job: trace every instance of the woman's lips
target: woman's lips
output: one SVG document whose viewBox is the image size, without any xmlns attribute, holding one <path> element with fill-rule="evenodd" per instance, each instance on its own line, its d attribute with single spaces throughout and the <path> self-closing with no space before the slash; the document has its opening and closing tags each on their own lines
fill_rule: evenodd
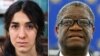
<svg viewBox="0 0 100 56">
<path fill-rule="evenodd" d="M 28 42 L 16 42 L 22 44 L 26 44 Z"/>
<path fill-rule="evenodd" d="M 28 42 L 17 42 L 18 45 L 22 47 L 26 46 Z"/>
</svg>

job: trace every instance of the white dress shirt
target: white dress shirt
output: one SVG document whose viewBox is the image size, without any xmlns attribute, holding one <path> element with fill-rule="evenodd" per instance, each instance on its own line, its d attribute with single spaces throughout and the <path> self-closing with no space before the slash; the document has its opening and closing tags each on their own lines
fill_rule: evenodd
<svg viewBox="0 0 100 56">
<path fill-rule="evenodd" d="M 59 56 L 63 56 L 64 55 L 60 52 Z M 86 56 L 90 56 L 89 51 Z"/>
</svg>

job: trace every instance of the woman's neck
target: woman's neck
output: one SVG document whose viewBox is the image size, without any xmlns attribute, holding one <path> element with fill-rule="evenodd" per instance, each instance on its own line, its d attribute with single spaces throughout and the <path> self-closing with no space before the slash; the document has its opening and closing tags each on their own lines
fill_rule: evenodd
<svg viewBox="0 0 100 56">
<path fill-rule="evenodd" d="M 33 48 L 25 52 L 23 51 L 16 51 L 16 56 L 37 56 L 36 48 L 34 46 Z"/>
</svg>

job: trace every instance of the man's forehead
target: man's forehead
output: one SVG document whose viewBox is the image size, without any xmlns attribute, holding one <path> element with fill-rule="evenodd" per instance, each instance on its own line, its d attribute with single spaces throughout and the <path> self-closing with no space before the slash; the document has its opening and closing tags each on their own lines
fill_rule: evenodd
<svg viewBox="0 0 100 56">
<path fill-rule="evenodd" d="M 90 17 L 89 12 L 85 9 L 87 8 L 77 7 L 70 7 L 72 6 L 65 8 L 67 9 L 62 10 L 61 14 L 62 12 L 61 16 L 62 14 L 61 18 L 67 18 L 65 17 L 70 18 L 89 18 Z"/>
<path fill-rule="evenodd" d="M 78 1 L 71 2 L 63 6 L 59 11 L 57 16 L 57 24 L 60 23 L 65 16 L 65 18 L 67 17 L 70 18 L 71 17 L 78 19 L 78 18 L 86 18 L 86 19 L 89 19 L 91 22 L 94 23 L 94 15 L 90 7 L 86 4 L 85 3 Z M 73 9 L 73 11 L 71 11 Z M 81 8 L 79 9 L 79 8 Z M 76 8 L 77 8 L 77 9 Z M 77 10 L 77 11 L 76 11 Z M 80 12 L 79 11 L 80 11 Z M 68 12 L 68 13 L 67 13 Z"/>
</svg>

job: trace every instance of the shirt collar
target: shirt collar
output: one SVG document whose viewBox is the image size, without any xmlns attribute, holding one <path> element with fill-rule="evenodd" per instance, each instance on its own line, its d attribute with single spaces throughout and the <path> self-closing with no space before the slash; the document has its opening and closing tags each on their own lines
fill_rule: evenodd
<svg viewBox="0 0 100 56">
<path fill-rule="evenodd" d="M 63 56 L 64 55 L 60 52 L 59 56 Z M 88 51 L 86 56 L 90 56 L 89 52 Z"/>
</svg>

